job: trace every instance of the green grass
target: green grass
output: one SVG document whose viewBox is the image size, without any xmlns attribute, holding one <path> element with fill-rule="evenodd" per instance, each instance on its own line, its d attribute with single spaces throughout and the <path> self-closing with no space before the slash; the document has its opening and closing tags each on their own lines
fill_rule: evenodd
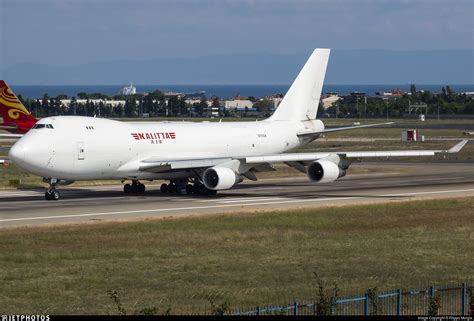
<svg viewBox="0 0 474 321">
<path fill-rule="evenodd" d="M 95 314 L 118 313 L 107 293 L 108 290 L 117 290 L 124 307 L 130 314 L 146 307 L 158 307 L 161 312 L 170 307 L 172 313 L 201 312 L 210 308 L 205 295 L 214 294 L 219 302 L 226 300 L 233 307 L 286 302 L 315 298 L 316 288 L 313 272 L 327 282 L 336 281 L 342 293 L 360 293 L 369 288 L 387 289 L 446 284 L 474 277 L 474 222 L 472 218 L 474 199 L 465 198 L 394 203 L 348 207 L 318 208 L 272 212 L 257 212 L 196 218 L 153 220 L 133 222 L 88 224 L 64 226 L 3 229 L 0 235 L 0 313 Z"/>
</svg>

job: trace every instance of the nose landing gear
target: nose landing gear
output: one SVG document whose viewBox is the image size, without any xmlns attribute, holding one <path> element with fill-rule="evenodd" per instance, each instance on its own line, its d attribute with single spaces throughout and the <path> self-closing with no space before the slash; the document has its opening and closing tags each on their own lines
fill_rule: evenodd
<svg viewBox="0 0 474 321">
<path fill-rule="evenodd" d="M 49 186 L 46 192 L 45 193 L 45 199 L 48 200 L 59 200 L 61 196 L 59 191 L 56 188 L 56 186 L 58 182 L 58 180 L 54 178 L 52 178 L 48 180 L 49 182 Z"/>
<path fill-rule="evenodd" d="M 127 194 L 143 194 L 145 191 L 145 185 L 141 183 L 137 180 L 133 180 L 132 183 L 133 184 L 125 184 L 124 187 L 124 192 Z"/>
</svg>

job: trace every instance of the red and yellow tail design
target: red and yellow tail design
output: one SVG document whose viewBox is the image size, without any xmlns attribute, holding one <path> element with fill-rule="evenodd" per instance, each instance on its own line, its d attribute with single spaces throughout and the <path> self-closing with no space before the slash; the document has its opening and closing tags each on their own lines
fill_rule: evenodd
<svg viewBox="0 0 474 321">
<path fill-rule="evenodd" d="M 3 121 L 6 123 L 15 123 L 25 121 L 37 121 L 28 111 L 23 105 L 20 101 L 3 80 L 0 80 L 0 113 L 3 117 Z"/>
</svg>

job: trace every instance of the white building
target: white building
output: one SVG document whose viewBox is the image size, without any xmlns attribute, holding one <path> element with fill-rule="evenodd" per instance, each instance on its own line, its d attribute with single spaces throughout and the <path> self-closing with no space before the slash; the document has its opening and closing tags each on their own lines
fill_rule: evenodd
<svg viewBox="0 0 474 321">
<path fill-rule="evenodd" d="M 97 105 L 102 102 L 104 105 L 108 106 L 116 107 L 119 105 L 125 105 L 126 101 L 124 100 L 114 100 L 94 99 L 89 99 L 90 102 L 95 104 L 96 105 Z M 67 107 L 71 106 L 70 105 L 72 100 L 70 99 L 63 99 L 61 100 L 60 101 L 62 106 Z M 84 105 L 86 104 L 88 100 L 86 99 L 77 99 L 76 102 L 79 105 Z M 138 100 L 136 102 L 138 105 Z"/>
<path fill-rule="evenodd" d="M 225 109 L 245 109 L 246 107 L 250 109 L 251 107 L 252 109 L 253 105 L 252 101 L 248 100 L 247 97 L 242 97 L 238 96 L 231 100 L 226 100 L 224 101 L 224 105 Z"/>
<path fill-rule="evenodd" d="M 133 86 L 131 82 L 130 85 L 131 86 L 127 86 L 123 87 L 122 92 L 122 94 L 127 96 L 128 95 L 132 95 L 136 94 L 136 87 Z"/>
<path fill-rule="evenodd" d="M 201 103 L 201 99 L 186 99 L 185 102 L 187 104 L 192 105 Z M 208 107 L 211 107 L 213 102 L 208 100 L 207 99 L 206 103 Z"/>
</svg>

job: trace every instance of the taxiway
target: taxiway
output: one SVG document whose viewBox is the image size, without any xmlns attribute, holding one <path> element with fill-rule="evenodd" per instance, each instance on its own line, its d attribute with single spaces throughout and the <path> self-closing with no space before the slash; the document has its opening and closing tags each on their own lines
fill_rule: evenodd
<svg viewBox="0 0 474 321">
<path fill-rule="evenodd" d="M 74 223 L 151 218 L 163 218 L 261 210 L 270 210 L 319 206 L 335 206 L 374 203 L 418 199 L 474 196 L 474 162 L 407 163 L 381 162 L 352 165 L 360 174 L 352 174 L 331 184 L 312 184 L 303 176 L 284 178 L 265 179 L 254 182 L 247 181 L 228 191 L 220 191 L 217 196 L 166 195 L 159 192 L 159 184 L 147 184 L 146 194 L 129 195 L 123 194 L 122 185 L 111 185 L 92 187 L 61 187 L 62 199 L 58 201 L 44 201 L 44 190 L 38 189 L 24 190 L 0 190 L 0 228 L 29 225 Z"/>
</svg>

